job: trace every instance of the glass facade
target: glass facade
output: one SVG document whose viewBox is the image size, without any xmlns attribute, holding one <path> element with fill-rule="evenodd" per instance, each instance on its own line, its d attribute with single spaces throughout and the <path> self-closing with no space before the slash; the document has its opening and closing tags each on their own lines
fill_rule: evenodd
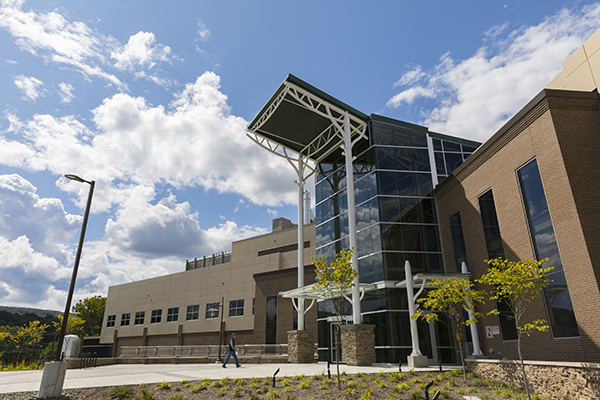
<svg viewBox="0 0 600 400">
<path fill-rule="evenodd" d="M 413 125 L 372 120 L 367 127 L 368 143 L 365 139 L 353 147 L 353 170 L 359 278 L 361 283 L 387 282 L 394 283 L 404 279 L 404 265 L 406 260 L 410 261 L 413 273 L 425 272 L 434 273 L 445 272 L 436 202 L 433 194 L 434 176 L 441 180 L 462 162 L 475 149 L 446 140 L 438 139 L 428 140 L 428 131 L 424 128 Z M 337 160 L 317 165 L 316 188 L 316 253 L 330 263 L 341 249 L 350 247 L 349 240 L 347 186 L 345 160 L 341 154 Z M 361 303 L 363 322 L 376 325 L 377 362 L 397 362 L 409 354 L 411 349 L 406 289 L 383 289 L 367 295 Z M 326 316 L 327 302 L 320 302 L 319 307 L 319 347 L 323 358 L 330 345 L 330 333 Z M 435 152 L 430 146 L 438 146 L 443 168 L 439 168 L 429 155 Z M 460 160 L 451 159 L 457 153 Z"/>
<path fill-rule="evenodd" d="M 532 243 L 535 255 L 538 260 L 549 258 L 544 267 L 553 267 L 549 275 L 550 281 L 545 291 L 545 296 L 553 337 L 570 337 L 579 336 L 579 333 L 558 247 L 536 158 L 517 171 L 525 212 L 527 219 Z"/>
</svg>

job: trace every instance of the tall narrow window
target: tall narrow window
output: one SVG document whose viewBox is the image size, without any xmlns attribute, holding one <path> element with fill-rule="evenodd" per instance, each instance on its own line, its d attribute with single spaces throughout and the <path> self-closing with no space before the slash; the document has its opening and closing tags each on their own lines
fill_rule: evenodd
<svg viewBox="0 0 600 400">
<path fill-rule="evenodd" d="M 488 259 L 492 259 L 500 257 L 505 258 L 503 247 L 495 205 L 493 194 L 491 189 L 479 197 L 478 199 Z M 513 315 L 505 301 L 499 301 L 497 305 L 502 336 L 503 340 L 516 340 L 518 336 L 516 325 Z"/>
<path fill-rule="evenodd" d="M 517 171 L 526 215 L 535 255 L 538 260 L 548 258 L 549 260 L 544 266 L 553 268 L 548 276 L 552 281 L 545 290 L 545 298 L 547 305 L 552 332 L 554 337 L 568 337 L 579 336 L 579 333 L 557 243 L 536 158 Z"/>
<path fill-rule="evenodd" d="M 462 262 L 467 262 L 466 248 L 464 238 L 461 218 L 459 210 L 449 217 L 449 222 L 451 233 L 454 256 L 456 269 L 456 272 L 461 273 L 461 266 Z"/>
<path fill-rule="evenodd" d="M 266 323 L 265 340 L 265 344 L 277 344 L 277 294 L 272 296 L 266 296 Z"/>
<path fill-rule="evenodd" d="M 495 206 L 492 190 L 489 190 L 481 195 L 478 200 L 479 204 L 484 235 L 488 259 L 493 259 L 499 257 L 504 257 L 504 251 Z"/>
</svg>

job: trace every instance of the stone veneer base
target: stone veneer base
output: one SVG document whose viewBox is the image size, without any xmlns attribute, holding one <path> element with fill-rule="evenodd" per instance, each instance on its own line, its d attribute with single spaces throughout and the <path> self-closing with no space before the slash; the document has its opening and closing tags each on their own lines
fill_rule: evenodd
<svg viewBox="0 0 600 400">
<path fill-rule="evenodd" d="M 341 325 L 342 360 L 349 365 L 369 366 L 376 362 L 374 325 Z"/>
<path fill-rule="evenodd" d="M 296 330 L 294 331 L 288 331 L 288 363 L 311 363 L 315 361 L 314 352 L 314 336 L 313 332 L 305 330 L 301 331 Z"/>
</svg>

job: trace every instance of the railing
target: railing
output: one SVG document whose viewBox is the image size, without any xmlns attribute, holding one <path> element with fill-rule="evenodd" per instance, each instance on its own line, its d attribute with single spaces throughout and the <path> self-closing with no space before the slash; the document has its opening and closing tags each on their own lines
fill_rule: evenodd
<svg viewBox="0 0 600 400">
<path fill-rule="evenodd" d="M 219 345 L 189 345 L 187 346 L 122 346 L 119 358 L 175 357 L 217 357 L 219 354 Z M 253 357 L 284 356 L 288 355 L 288 344 L 248 344 L 236 346 L 238 350 L 238 356 Z M 221 355 L 226 357 L 228 350 L 228 346 L 221 346 Z"/>
<path fill-rule="evenodd" d="M 231 262 L 231 250 L 226 252 L 216 253 L 211 256 L 200 258 L 196 258 L 192 261 L 186 260 L 186 271 L 216 265 L 218 265 Z"/>
<path fill-rule="evenodd" d="M 80 354 L 80 363 L 79 368 L 96 367 L 97 363 L 98 356 L 97 353 L 94 353 L 89 352 L 85 353 Z"/>
</svg>

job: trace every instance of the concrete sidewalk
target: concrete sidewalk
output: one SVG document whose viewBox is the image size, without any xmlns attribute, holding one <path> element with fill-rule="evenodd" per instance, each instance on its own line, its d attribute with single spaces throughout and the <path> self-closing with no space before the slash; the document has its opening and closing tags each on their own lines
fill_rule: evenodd
<svg viewBox="0 0 600 400">
<path fill-rule="evenodd" d="M 67 370 L 64 389 L 84 388 L 109 386 L 149 384 L 166 381 L 173 382 L 179 382 L 185 379 L 192 381 L 208 378 L 213 379 L 220 379 L 226 376 L 232 378 L 271 377 L 276 370 L 281 368 L 277 377 L 303 375 L 315 375 L 327 372 L 327 363 L 320 362 L 311 364 L 246 364 L 237 369 L 233 363 L 228 365 L 228 369 L 223 369 L 220 364 L 118 364 L 93 368 Z M 38 392 L 43 371 L 31 371 L 0 372 L 0 394 L 5 393 L 32 391 Z M 391 372 L 399 370 L 397 365 L 355 366 L 340 365 L 340 371 L 345 371 L 349 374 L 354 374 L 358 372 L 375 373 L 382 371 Z M 438 371 L 438 366 L 427 368 L 418 368 L 417 371 Z M 332 363 L 331 368 L 332 377 L 336 372 L 336 366 Z M 458 366 L 445 366 L 444 370 L 458 368 Z M 402 370 L 407 371 L 408 367 L 403 365 Z"/>
</svg>

